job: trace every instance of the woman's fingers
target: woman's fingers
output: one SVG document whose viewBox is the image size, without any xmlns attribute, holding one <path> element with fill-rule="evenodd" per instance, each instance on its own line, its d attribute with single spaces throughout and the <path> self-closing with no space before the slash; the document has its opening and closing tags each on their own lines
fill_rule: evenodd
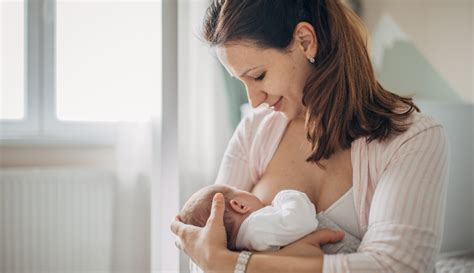
<svg viewBox="0 0 474 273">
<path fill-rule="evenodd" d="M 177 240 L 175 241 L 175 245 L 178 249 L 182 250 L 182 248 L 181 244 L 179 240 Z"/>
<path fill-rule="evenodd" d="M 210 216 L 207 223 L 209 225 L 213 225 L 222 226 L 224 225 L 223 220 L 225 208 L 225 201 L 224 197 L 222 193 L 216 193 L 213 198 L 212 206 L 211 209 Z"/>
<path fill-rule="evenodd" d="M 338 242 L 344 238 L 344 232 L 327 229 L 322 229 L 317 231 L 316 231 L 307 236 L 307 240 L 313 244 L 319 246 L 325 244 Z"/>
<path fill-rule="evenodd" d="M 200 229 L 201 228 L 195 226 L 184 224 L 184 223 L 179 220 L 181 219 L 176 218 L 176 220 L 172 222 L 170 227 L 172 232 L 177 235 L 176 241 L 175 242 L 175 246 L 186 253 L 186 251 L 190 242 L 192 243 L 196 238 L 197 233 Z"/>
<path fill-rule="evenodd" d="M 197 232 L 200 228 L 195 226 L 186 224 L 182 222 L 179 220 L 174 220 L 171 224 L 170 228 L 173 233 L 179 237 L 182 241 L 186 242 L 187 238 L 193 236 L 192 234 Z"/>
<path fill-rule="evenodd" d="M 178 237 L 182 238 L 184 236 L 185 224 L 177 220 L 176 220 L 172 222 L 170 227 L 172 232 L 178 236 Z"/>
<path fill-rule="evenodd" d="M 175 246 L 181 251 L 182 251 L 187 255 L 188 255 L 187 250 L 183 245 L 181 241 L 178 238 L 175 242 Z"/>
</svg>

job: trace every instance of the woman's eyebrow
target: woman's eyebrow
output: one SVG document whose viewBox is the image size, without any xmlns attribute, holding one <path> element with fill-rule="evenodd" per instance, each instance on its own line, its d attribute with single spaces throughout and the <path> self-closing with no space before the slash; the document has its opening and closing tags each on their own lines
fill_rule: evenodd
<svg viewBox="0 0 474 273">
<path fill-rule="evenodd" d="M 255 67 L 248 69 L 241 74 L 240 77 L 244 77 L 247 73 L 255 69 L 261 67 L 259 66 L 255 66 Z"/>
</svg>

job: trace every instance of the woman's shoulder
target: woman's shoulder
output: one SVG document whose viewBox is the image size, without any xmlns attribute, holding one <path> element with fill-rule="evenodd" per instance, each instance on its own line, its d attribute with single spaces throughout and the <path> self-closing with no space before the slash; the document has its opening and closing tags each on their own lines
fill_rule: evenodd
<svg viewBox="0 0 474 273">
<path fill-rule="evenodd" d="M 413 139 L 426 138 L 443 131 L 443 127 L 442 124 L 430 116 L 420 112 L 415 111 L 404 121 L 404 125 L 406 125 L 406 130 L 402 133 L 395 133 L 390 136 L 386 141 L 382 141 L 377 144 L 388 147 L 398 147 L 404 144 Z"/>
<path fill-rule="evenodd" d="M 366 137 L 355 140 L 353 146 L 354 156 L 367 158 L 369 165 L 376 165 L 379 167 L 373 168 L 379 170 L 384 169 L 386 165 L 396 157 L 398 153 L 411 148 L 414 151 L 422 144 L 430 142 L 436 145 L 441 142 L 447 142 L 442 124 L 430 116 L 419 112 L 413 112 L 404 122 L 406 126 L 406 130 L 401 133 L 394 133 L 386 139 L 382 140 L 376 140 L 368 142 Z"/>
<path fill-rule="evenodd" d="M 405 138 L 407 139 L 415 136 L 421 133 L 421 132 L 429 130 L 436 127 L 441 128 L 442 124 L 430 116 L 425 114 L 421 112 L 416 112 L 415 110 L 406 121 L 408 127 L 406 131 L 400 135 L 401 138 Z M 397 135 L 395 135 L 396 139 Z"/>
<path fill-rule="evenodd" d="M 425 132 L 428 134 L 434 131 L 442 130 L 442 124 L 430 116 L 420 112 L 416 112 L 411 113 L 407 119 L 403 121 L 402 125 L 404 125 L 406 129 L 404 132 L 400 133 L 394 132 L 387 138 L 383 140 L 378 140 L 370 142 L 370 143 L 366 141 L 366 137 L 356 140 L 360 142 L 365 142 L 369 146 L 375 146 L 379 149 L 382 147 L 389 148 L 395 146 L 399 146 L 411 139 Z"/>
</svg>

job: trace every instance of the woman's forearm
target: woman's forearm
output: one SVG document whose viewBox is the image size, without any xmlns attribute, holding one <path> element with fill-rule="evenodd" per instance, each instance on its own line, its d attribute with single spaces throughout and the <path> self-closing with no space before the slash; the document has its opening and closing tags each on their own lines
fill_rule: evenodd
<svg viewBox="0 0 474 273">
<path fill-rule="evenodd" d="M 315 257 L 297 257 L 279 256 L 264 254 L 256 254 L 251 257 L 247 267 L 246 273 L 260 273 L 265 272 L 286 273 L 290 272 L 295 273 L 321 273 L 323 266 L 323 256 Z"/>
<path fill-rule="evenodd" d="M 321 273 L 323 266 L 323 256 L 315 257 L 301 257 L 279 256 L 266 253 L 255 253 L 250 259 L 247 265 L 246 273 L 264 273 L 268 272 L 277 273 L 286 273 L 290 272 L 295 273 Z M 227 252 L 220 261 L 219 269 L 210 271 L 209 273 L 213 272 L 226 273 L 233 273 L 239 253 L 235 252 Z"/>
</svg>

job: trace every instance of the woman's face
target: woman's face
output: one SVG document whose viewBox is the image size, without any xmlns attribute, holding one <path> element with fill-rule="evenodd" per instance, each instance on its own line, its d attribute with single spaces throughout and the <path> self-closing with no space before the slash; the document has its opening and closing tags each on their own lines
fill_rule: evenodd
<svg viewBox="0 0 474 273">
<path fill-rule="evenodd" d="M 284 52 L 276 49 L 263 49 L 248 42 L 241 42 L 217 47 L 217 55 L 220 61 L 225 67 L 231 76 L 241 80 L 245 85 L 249 101 L 253 108 L 265 104 L 277 111 L 281 111 L 290 120 L 304 117 L 304 108 L 302 101 L 303 89 L 312 70 L 312 66 L 301 50 L 296 46 L 290 45 L 287 51 Z"/>
</svg>

